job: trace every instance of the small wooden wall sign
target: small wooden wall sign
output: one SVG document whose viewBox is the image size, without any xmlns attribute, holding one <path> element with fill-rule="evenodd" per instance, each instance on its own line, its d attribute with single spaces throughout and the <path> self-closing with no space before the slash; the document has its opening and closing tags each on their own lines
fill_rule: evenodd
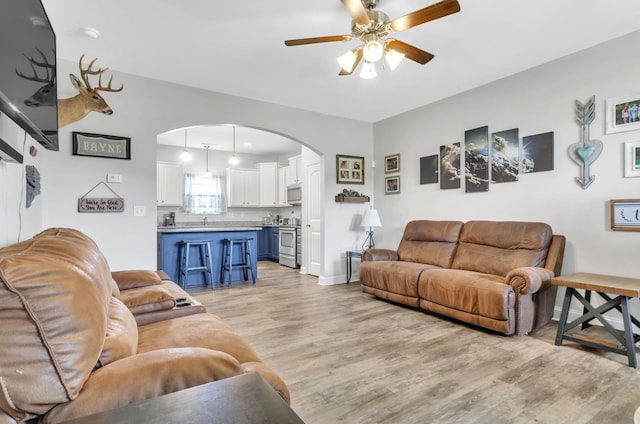
<svg viewBox="0 0 640 424">
<path fill-rule="evenodd" d="M 124 198 L 88 198 L 84 197 L 79 199 L 78 200 L 78 212 L 83 213 L 87 212 L 90 213 L 99 213 L 124 212 Z"/>
</svg>

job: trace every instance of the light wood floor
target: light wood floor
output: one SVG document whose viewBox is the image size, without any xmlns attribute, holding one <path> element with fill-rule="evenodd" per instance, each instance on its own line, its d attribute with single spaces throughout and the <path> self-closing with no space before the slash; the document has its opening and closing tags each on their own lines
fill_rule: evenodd
<svg viewBox="0 0 640 424">
<path fill-rule="evenodd" d="M 193 288 L 189 289 L 207 308 L 230 324 L 287 383 L 292 394 L 292 407 L 307 424 L 355 423 L 546 423 L 632 423 L 635 410 L 640 404 L 640 371 L 627 366 L 625 356 L 598 352 L 566 342 L 560 347 L 554 345 L 556 326 L 553 322 L 529 336 L 506 337 L 380 300 L 361 292 L 358 281 L 349 285 L 319 286 L 315 278 L 273 263 L 260 262 L 258 284 L 235 283 L 231 288 L 209 289 Z"/>
</svg>

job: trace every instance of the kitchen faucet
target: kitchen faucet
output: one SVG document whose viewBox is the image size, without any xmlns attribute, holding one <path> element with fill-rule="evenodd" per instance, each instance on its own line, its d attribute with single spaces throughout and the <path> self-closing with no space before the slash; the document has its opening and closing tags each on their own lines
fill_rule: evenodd
<svg viewBox="0 0 640 424">
<path fill-rule="evenodd" d="M 207 218 L 205 215 L 203 218 L 203 224 L 206 228 L 207 224 Z"/>
</svg>

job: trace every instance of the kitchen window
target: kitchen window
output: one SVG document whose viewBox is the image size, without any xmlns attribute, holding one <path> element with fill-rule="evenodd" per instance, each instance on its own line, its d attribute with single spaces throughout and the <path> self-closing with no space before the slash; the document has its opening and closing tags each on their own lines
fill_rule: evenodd
<svg viewBox="0 0 640 424">
<path fill-rule="evenodd" d="M 188 214 L 222 214 L 226 213 L 226 205 L 224 189 L 224 177 L 220 176 L 205 177 L 192 174 L 185 174 L 184 183 L 184 200 L 183 204 L 184 212 Z"/>
</svg>

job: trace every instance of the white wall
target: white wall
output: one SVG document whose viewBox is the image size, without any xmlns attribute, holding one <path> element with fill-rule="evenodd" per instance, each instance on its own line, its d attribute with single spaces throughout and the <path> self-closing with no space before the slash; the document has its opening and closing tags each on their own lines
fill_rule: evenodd
<svg viewBox="0 0 640 424">
<path fill-rule="evenodd" d="M 326 195 L 325 220 L 331 223 L 325 230 L 323 250 L 324 254 L 321 280 L 344 281 L 344 265 L 340 257 L 350 246 L 344 235 L 350 232 L 351 215 L 345 216 L 332 197 L 343 188 L 335 183 L 335 157 L 336 153 L 363 156 L 370 162 L 372 155 L 373 125 L 366 123 L 211 92 L 116 72 L 113 79 L 114 87 L 123 83 L 125 88 L 121 93 L 104 93 L 105 98 L 115 112 L 109 116 L 92 113 L 83 120 L 60 129 L 60 152 L 43 157 L 43 164 L 52 183 L 44 194 L 44 226 L 70 226 L 84 231 L 98 243 L 113 269 L 138 268 L 152 268 L 156 266 L 156 168 L 156 135 L 173 129 L 202 124 L 234 124 L 272 131 L 296 140 L 322 154 L 326 169 L 325 176 Z M 132 157 L 131 161 L 71 156 L 71 131 L 78 131 L 132 137 Z M 112 188 L 126 200 L 124 213 L 98 214 L 80 214 L 76 212 L 78 199 L 100 181 L 104 181 L 107 173 L 118 173 L 124 176 L 124 184 L 113 184 Z M 63 76 L 77 71 L 77 63 L 59 61 L 59 96 L 63 98 L 75 94 L 70 84 Z M 134 205 L 146 205 L 147 217 L 134 217 L 132 211 Z M 368 178 L 364 189 L 371 193 L 373 185 L 372 179 Z"/>
<path fill-rule="evenodd" d="M 401 194 L 384 195 L 384 171 L 378 167 L 375 174 L 376 205 L 384 227 L 376 232 L 376 245 L 382 247 L 397 248 L 405 224 L 411 219 L 502 220 L 535 220 L 549 223 L 556 232 L 568 237 L 563 272 L 591 272 L 638 277 L 638 259 L 640 255 L 640 232 L 614 231 L 610 230 L 609 199 L 640 198 L 640 178 L 624 178 L 623 147 L 625 141 L 640 140 L 640 131 L 605 135 L 605 99 L 639 93 L 638 73 L 640 58 L 630 47 L 640 45 L 640 31 L 627 36 L 441 101 L 377 123 L 374 127 L 374 158 L 382 164 L 385 155 L 401 153 Z M 520 137 L 551 131 L 555 133 L 555 170 L 521 175 L 519 182 L 492 184 L 488 193 L 465 193 L 464 188 L 457 190 L 439 190 L 439 184 L 419 185 L 419 157 L 438 154 L 440 144 L 464 141 L 464 130 L 489 125 L 489 133 L 519 127 Z M 580 126 L 575 122 L 574 101 L 586 102 L 592 95 L 596 96 L 596 117 L 590 128 L 591 139 L 600 139 L 605 149 L 590 169 L 595 181 L 586 191 L 573 180 L 579 175 L 579 168 L 568 156 L 568 145 L 580 141 Z"/>
</svg>

